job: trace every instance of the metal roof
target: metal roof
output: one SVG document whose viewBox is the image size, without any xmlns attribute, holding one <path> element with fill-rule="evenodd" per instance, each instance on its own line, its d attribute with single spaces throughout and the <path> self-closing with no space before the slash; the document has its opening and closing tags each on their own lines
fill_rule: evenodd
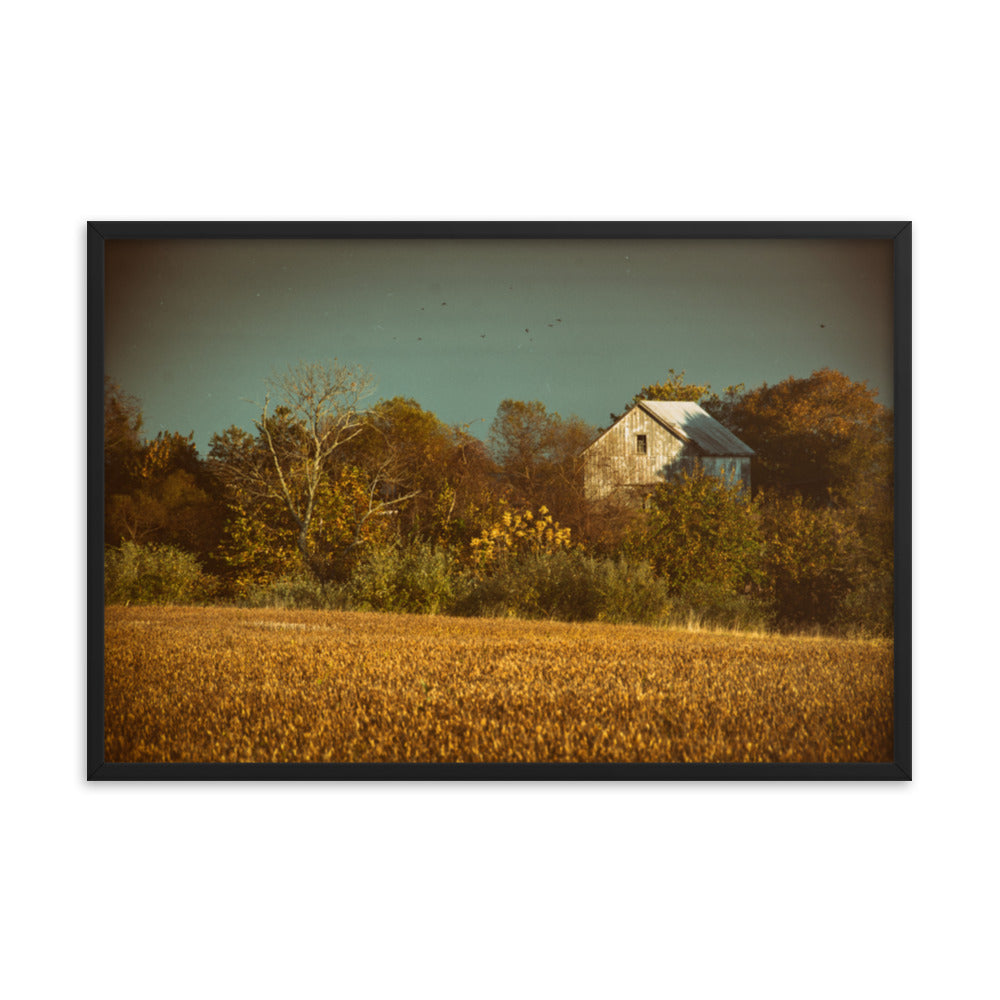
<svg viewBox="0 0 1000 1000">
<path fill-rule="evenodd" d="M 693 401 L 654 401 L 642 400 L 637 404 L 673 433 L 685 441 L 692 442 L 706 454 L 713 456 L 752 456 L 755 452 Z"/>
</svg>

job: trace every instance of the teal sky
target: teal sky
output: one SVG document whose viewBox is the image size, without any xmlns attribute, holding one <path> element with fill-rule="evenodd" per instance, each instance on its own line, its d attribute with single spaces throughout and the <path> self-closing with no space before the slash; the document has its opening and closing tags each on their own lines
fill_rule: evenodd
<svg viewBox="0 0 1000 1000">
<path fill-rule="evenodd" d="M 670 367 L 718 390 L 742 381 L 748 388 L 832 366 L 878 390 L 881 402 L 892 404 L 892 243 L 884 240 L 110 240 L 107 246 L 105 372 L 142 402 L 146 436 L 165 430 L 194 433 L 199 452 L 206 455 L 211 434 L 234 424 L 251 428 L 266 376 L 299 361 L 332 360 L 365 366 L 377 379 L 375 398 L 413 397 L 447 424 L 468 424 L 471 432 L 484 439 L 501 399 L 540 400 L 551 410 L 600 426 L 646 383 L 664 380 Z"/>
</svg>

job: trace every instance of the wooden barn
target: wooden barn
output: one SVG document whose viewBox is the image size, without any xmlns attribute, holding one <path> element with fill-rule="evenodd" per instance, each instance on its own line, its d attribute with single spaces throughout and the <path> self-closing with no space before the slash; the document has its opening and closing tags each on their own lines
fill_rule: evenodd
<svg viewBox="0 0 1000 1000">
<path fill-rule="evenodd" d="M 683 401 L 640 401 L 583 451 L 585 496 L 592 501 L 616 495 L 622 500 L 629 494 L 645 494 L 662 482 L 684 471 L 690 472 L 699 467 L 710 474 L 741 482 L 745 490 L 750 488 L 750 464 L 753 451 L 696 403 Z"/>
</svg>

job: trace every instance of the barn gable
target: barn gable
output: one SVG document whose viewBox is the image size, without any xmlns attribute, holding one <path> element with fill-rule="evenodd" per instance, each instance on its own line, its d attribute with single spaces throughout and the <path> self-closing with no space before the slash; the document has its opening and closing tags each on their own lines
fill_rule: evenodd
<svg viewBox="0 0 1000 1000">
<path fill-rule="evenodd" d="M 753 451 L 696 403 L 683 401 L 640 401 L 583 451 L 585 493 L 588 499 L 597 500 L 619 491 L 643 492 L 681 472 L 700 467 L 711 474 L 742 482 L 747 489 L 750 484 L 750 461 Z"/>
</svg>

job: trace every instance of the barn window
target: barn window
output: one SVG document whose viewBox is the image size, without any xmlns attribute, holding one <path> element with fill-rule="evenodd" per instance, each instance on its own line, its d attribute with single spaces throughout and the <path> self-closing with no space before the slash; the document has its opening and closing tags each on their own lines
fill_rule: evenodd
<svg viewBox="0 0 1000 1000">
<path fill-rule="evenodd" d="M 647 436 L 644 434 L 636 434 L 636 453 L 645 455 L 647 452 Z"/>
</svg>

